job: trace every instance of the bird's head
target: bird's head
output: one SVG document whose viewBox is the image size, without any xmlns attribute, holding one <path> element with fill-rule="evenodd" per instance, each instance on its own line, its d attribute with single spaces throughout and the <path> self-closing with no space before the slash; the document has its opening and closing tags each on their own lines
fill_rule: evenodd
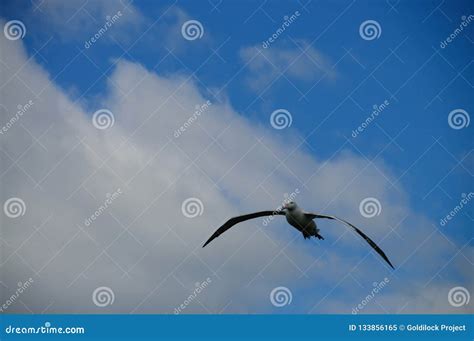
<svg viewBox="0 0 474 341">
<path fill-rule="evenodd" d="M 293 211 L 294 210 L 298 207 L 296 203 L 293 201 L 289 201 L 291 202 L 288 202 L 283 205 L 283 209 L 285 210 L 285 209 L 289 211 Z"/>
</svg>

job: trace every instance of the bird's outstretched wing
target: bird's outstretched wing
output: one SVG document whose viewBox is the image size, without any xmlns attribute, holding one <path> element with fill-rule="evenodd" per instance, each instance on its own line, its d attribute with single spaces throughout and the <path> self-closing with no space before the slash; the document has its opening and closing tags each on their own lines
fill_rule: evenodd
<svg viewBox="0 0 474 341">
<path fill-rule="evenodd" d="M 322 215 L 310 213 L 306 213 L 309 215 L 314 219 L 315 218 L 323 218 L 327 219 L 336 220 L 352 228 L 371 246 L 394 270 L 394 268 L 392 264 L 386 255 L 378 245 L 365 234 L 358 228 L 352 224 L 344 220 L 334 216 Z"/>
<path fill-rule="evenodd" d="M 265 216 L 280 215 L 285 215 L 285 213 L 281 211 L 260 211 L 262 212 L 257 212 L 249 214 L 239 216 L 231 218 L 218 229 L 217 229 L 211 237 L 207 240 L 203 246 L 204 247 L 208 244 L 214 239 L 216 238 L 229 229 L 233 226 L 241 222 L 252 219 Z"/>
</svg>

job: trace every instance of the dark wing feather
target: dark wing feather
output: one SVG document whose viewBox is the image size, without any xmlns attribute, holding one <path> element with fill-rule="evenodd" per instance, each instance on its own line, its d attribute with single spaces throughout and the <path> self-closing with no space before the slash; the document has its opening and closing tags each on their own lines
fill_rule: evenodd
<svg viewBox="0 0 474 341">
<path fill-rule="evenodd" d="M 336 220 L 343 223 L 352 228 L 374 249 L 394 270 L 394 268 L 392 264 L 386 255 L 378 245 L 365 234 L 358 228 L 350 223 L 344 220 L 334 216 L 321 215 L 315 214 L 309 214 L 315 218 L 322 218 Z"/>
<path fill-rule="evenodd" d="M 252 219 L 265 216 L 280 215 L 285 215 L 285 213 L 281 211 L 260 211 L 262 212 L 257 212 L 249 214 L 239 216 L 231 218 L 218 229 L 217 229 L 211 237 L 207 240 L 203 246 L 204 247 L 208 244 L 214 239 L 216 238 L 229 229 L 233 226 L 241 222 Z"/>
</svg>

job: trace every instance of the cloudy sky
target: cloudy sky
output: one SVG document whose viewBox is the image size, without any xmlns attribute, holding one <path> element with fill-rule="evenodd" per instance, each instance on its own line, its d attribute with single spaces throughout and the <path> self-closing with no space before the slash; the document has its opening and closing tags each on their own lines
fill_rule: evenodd
<svg viewBox="0 0 474 341">
<path fill-rule="evenodd" d="M 0 281 L 2 310 L 11 313 L 422 313 L 472 313 L 473 271 L 472 194 L 472 93 L 473 83 L 474 4 L 468 1 L 428 2 L 279 1 L 275 2 L 205 1 L 201 2 L 61 1 L 2 1 L 0 23 L 4 30 L 0 37 L 1 101 L 0 140 L 1 228 Z M 228 217 L 257 210 L 272 210 L 290 196 L 308 211 L 336 215 L 356 224 L 382 247 L 396 268 L 392 271 L 366 243 L 342 225 L 327 221 L 317 222 L 325 241 L 307 240 L 281 218 L 266 223 L 261 218 L 237 226 L 203 249 L 202 244 Z"/>
</svg>

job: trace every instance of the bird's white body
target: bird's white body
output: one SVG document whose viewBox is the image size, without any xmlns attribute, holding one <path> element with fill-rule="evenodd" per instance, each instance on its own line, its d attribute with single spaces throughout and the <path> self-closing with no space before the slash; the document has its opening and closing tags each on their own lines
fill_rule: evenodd
<svg viewBox="0 0 474 341">
<path fill-rule="evenodd" d="M 317 227 L 315 222 L 311 216 L 305 212 L 295 204 L 289 204 L 285 206 L 285 215 L 288 223 L 300 231 L 303 235 L 305 239 L 310 237 L 319 235 L 319 230 Z"/>
</svg>

